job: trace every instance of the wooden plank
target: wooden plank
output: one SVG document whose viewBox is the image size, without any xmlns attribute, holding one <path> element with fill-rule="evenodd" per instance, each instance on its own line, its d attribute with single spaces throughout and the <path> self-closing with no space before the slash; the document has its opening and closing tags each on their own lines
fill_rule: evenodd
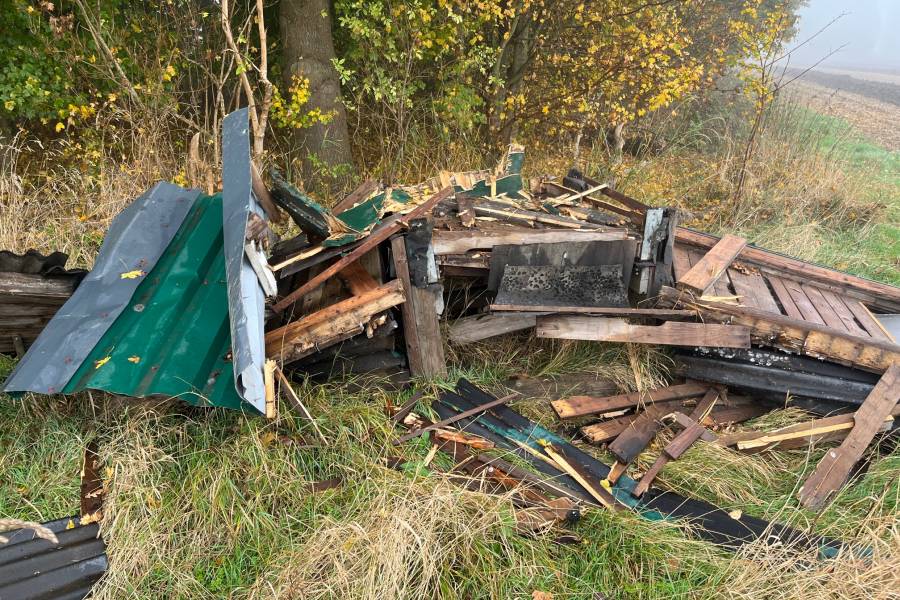
<svg viewBox="0 0 900 600">
<path fill-rule="evenodd" d="M 404 302 L 402 285 L 398 280 L 394 280 L 370 292 L 341 301 L 291 323 L 267 333 L 265 337 L 267 356 L 280 359 L 282 364 L 295 360 L 308 351 L 317 347 L 323 347 L 340 336 L 362 331 L 363 325 L 373 316 L 391 307 Z"/>
<path fill-rule="evenodd" d="M 618 462 L 628 465 L 643 451 L 653 438 L 661 426 L 659 420 L 662 416 L 653 411 L 649 410 L 642 413 L 612 442 L 607 447 L 608 451 L 614 455 Z"/>
<path fill-rule="evenodd" d="M 729 269 L 727 273 L 736 295 L 740 296 L 739 304 L 756 308 L 762 308 L 761 304 L 765 301 L 764 297 L 762 300 L 756 298 L 759 294 L 759 289 L 754 284 L 754 276 L 742 273 L 735 269 Z M 777 306 L 772 299 L 772 304 L 776 306 L 777 312 Z M 761 280 L 761 278 L 758 274 L 755 276 Z M 768 296 L 768 289 L 766 293 Z"/>
<path fill-rule="evenodd" d="M 275 373 L 276 373 L 281 382 L 281 389 L 288 392 L 289 397 L 296 407 L 300 409 L 313 426 L 319 437 L 326 447 L 329 443 L 319 428 L 315 420 L 294 390 L 290 382 L 281 369 L 276 367 Z"/>
<path fill-rule="evenodd" d="M 834 311 L 842 321 L 845 329 L 853 335 L 862 336 L 870 336 L 856 321 L 854 316 L 845 303 L 839 296 L 828 290 L 820 289 L 819 291 Z"/>
<path fill-rule="evenodd" d="M 804 321 L 825 325 L 825 321 L 821 317 L 813 304 L 807 296 L 801 283 L 791 280 L 781 280 L 784 285 L 795 305 L 799 310 Z"/>
<path fill-rule="evenodd" d="M 352 192 L 334 206 L 331 210 L 332 214 L 336 216 L 349 209 L 359 202 L 368 198 L 374 192 L 378 189 L 379 185 L 377 181 L 371 179 L 367 179 Z"/>
<path fill-rule="evenodd" d="M 487 315 L 476 315 L 457 319 L 451 326 L 449 332 L 449 340 L 455 344 L 462 345 L 500 335 L 534 327 L 537 317 L 533 314 L 491 314 Z"/>
<path fill-rule="evenodd" d="M 900 397 L 900 363 L 895 363 L 887 369 L 872 392 L 854 414 L 854 427 L 839 447 L 828 451 L 799 491 L 798 495 L 802 505 L 811 509 L 820 509 L 846 481 L 853 467 L 859 460 L 886 418 L 895 407 Z"/>
<path fill-rule="evenodd" d="M 639 497 L 645 493 L 649 488 L 656 476 L 671 459 L 676 460 L 699 438 L 708 432 L 705 427 L 698 423 L 709 415 L 721 395 L 718 389 L 710 388 L 688 417 L 690 422 L 681 433 L 667 445 L 651 467 L 642 477 L 634 489 L 633 495 Z"/>
<path fill-rule="evenodd" d="M 731 235 L 725 235 L 698 263 L 694 264 L 689 272 L 677 282 L 677 287 L 697 294 L 702 295 L 725 273 L 747 243 L 746 239 Z"/>
<path fill-rule="evenodd" d="M 846 332 L 813 323 L 764 312 L 760 310 L 691 298 L 672 288 L 664 287 L 660 293 L 661 302 L 666 306 L 693 308 L 699 309 L 704 319 L 717 322 L 727 322 L 748 327 L 753 340 L 763 345 L 774 346 L 793 352 L 797 352 L 880 373 L 896 362 L 900 362 L 900 346 L 885 341 L 854 336 Z"/>
<path fill-rule="evenodd" d="M 692 319 L 697 314 L 692 311 L 671 309 L 629 308 L 607 307 L 532 305 L 502 304 L 491 304 L 490 309 L 494 312 L 539 313 L 580 314 L 605 315 L 635 317 L 648 317 L 671 320 L 680 319 Z"/>
<path fill-rule="evenodd" d="M 508 221 L 526 224 L 540 223 L 560 227 L 575 229 L 603 229 L 602 226 L 568 217 L 564 217 L 517 208 L 499 203 L 483 200 L 479 200 L 473 203 L 473 210 L 477 216 L 490 217 Z"/>
<path fill-rule="evenodd" d="M 401 307 L 401 313 L 404 329 L 404 338 L 409 366 L 411 372 L 420 372 L 424 371 L 422 352 L 419 341 L 415 312 L 409 303 L 404 303 Z M 391 249 L 396 275 L 401 284 L 404 295 L 408 298 L 412 287 L 409 276 L 408 264 L 404 236 L 397 236 L 391 239 Z"/>
<path fill-rule="evenodd" d="M 599 444 L 613 440 L 620 434 L 638 417 L 640 413 L 636 413 L 608 419 L 591 425 L 584 426 L 580 429 L 581 433 L 592 443 Z M 682 399 L 651 404 L 647 409 L 656 411 L 661 417 L 679 410 L 683 409 L 685 404 Z"/>
<path fill-rule="evenodd" d="M 75 287 L 74 278 L 64 277 L 46 277 L 39 275 L 25 274 L 10 272 L 2 272 L 0 276 L 0 303 L 26 303 L 57 305 L 64 303 L 73 294 Z"/>
<path fill-rule="evenodd" d="M 846 297 L 845 302 L 849 310 L 855 317 L 860 324 L 872 338 L 892 342 L 894 341 L 884 330 L 880 323 L 873 317 L 868 309 L 861 302 L 847 298 Z"/>
<path fill-rule="evenodd" d="M 801 287 L 806 296 L 813 305 L 815 309 L 826 325 L 833 328 L 840 330 L 848 331 L 843 321 L 832 308 L 819 289 L 814 286 L 808 285 L 802 285 Z"/>
<path fill-rule="evenodd" d="M 310 291 L 339 272 L 348 265 L 354 262 L 367 252 L 396 233 L 410 221 L 427 214 L 441 201 L 453 194 L 453 188 L 447 187 L 437 193 L 407 214 L 385 222 L 350 252 L 271 307 L 277 312 L 283 311 Z"/>
<path fill-rule="evenodd" d="M 804 320 L 803 314 L 794 302 L 792 297 L 781 278 L 769 276 L 768 281 L 772 288 L 786 315 L 793 319 Z"/>
<path fill-rule="evenodd" d="M 433 236 L 434 251 L 436 255 L 453 254 L 460 254 L 477 249 L 488 250 L 497 245 L 551 243 L 583 241 L 609 241 L 629 239 L 628 230 L 611 228 L 604 230 L 581 230 L 559 229 L 525 230 L 497 231 L 492 232 L 482 231 L 451 231 L 435 230 Z"/>
<path fill-rule="evenodd" d="M 275 397 L 275 372 L 277 368 L 276 361 L 271 359 L 267 359 L 264 364 L 264 380 L 265 402 L 265 417 L 270 420 L 275 418 L 276 414 Z"/>
<path fill-rule="evenodd" d="M 608 203 L 593 196 L 589 195 L 583 198 L 594 206 L 600 209 L 624 216 L 638 224 L 642 223 L 643 217 L 642 211 L 633 210 Z M 541 183 L 545 191 L 549 194 L 555 197 L 566 196 L 565 201 L 578 195 L 579 193 L 572 189 L 553 182 L 545 181 Z M 604 189 L 600 189 L 601 193 L 604 193 Z"/>
<path fill-rule="evenodd" d="M 688 250 L 683 246 L 675 246 L 673 253 L 673 265 L 675 280 L 679 280 L 689 272 L 691 268 L 691 263 Z"/>
<path fill-rule="evenodd" d="M 866 279 L 817 265 L 748 245 L 739 255 L 739 260 L 762 267 L 768 274 L 795 279 L 804 283 L 814 283 L 818 286 L 843 295 L 849 295 L 866 303 L 889 312 L 900 312 L 900 287 Z M 716 236 L 681 227 L 676 229 L 676 242 L 702 248 L 712 248 L 720 239 Z"/>
<path fill-rule="evenodd" d="M 266 214 L 269 220 L 275 223 L 280 223 L 284 221 L 284 216 L 273 200 L 271 194 L 265 185 L 262 179 L 255 162 L 251 160 L 251 185 L 253 193 Z"/>
<path fill-rule="evenodd" d="M 657 326 L 633 325 L 622 319 L 587 316 L 550 316 L 537 317 L 536 336 L 545 338 L 671 345 L 675 346 L 749 348 L 751 343 L 747 327 L 698 323 L 667 322 Z"/>
<path fill-rule="evenodd" d="M 360 295 L 378 288 L 379 284 L 359 262 L 357 261 L 344 268 L 338 275 L 353 295 Z"/>
<path fill-rule="evenodd" d="M 551 401 L 553 407 L 561 419 L 572 418 L 594 414 L 606 413 L 625 408 L 629 408 L 644 404 L 661 403 L 669 401 L 700 396 L 706 393 L 709 388 L 707 384 L 688 383 L 649 390 L 644 392 L 635 392 L 600 398 L 588 396 L 573 396 Z"/>
<path fill-rule="evenodd" d="M 518 395 L 514 393 L 509 395 L 490 401 L 424 427 L 416 429 L 402 436 L 393 442 L 395 446 L 433 430 L 453 424 L 463 419 L 477 415 L 497 406 L 503 405 Z"/>
</svg>

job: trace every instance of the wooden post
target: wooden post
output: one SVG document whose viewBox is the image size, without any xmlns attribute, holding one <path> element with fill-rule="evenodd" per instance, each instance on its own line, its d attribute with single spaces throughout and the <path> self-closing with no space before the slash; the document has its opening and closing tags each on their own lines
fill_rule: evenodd
<svg viewBox="0 0 900 600">
<path fill-rule="evenodd" d="M 391 239 L 392 253 L 396 272 L 404 291 L 407 300 L 401 307 L 404 329 L 404 334 L 410 371 L 414 376 L 433 377 L 441 377 L 447 374 L 442 338 L 436 308 L 436 294 L 431 289 L 414 287 L 410 282 L 405 240 L 405 236 L 397 236 Z"/>
</svg>

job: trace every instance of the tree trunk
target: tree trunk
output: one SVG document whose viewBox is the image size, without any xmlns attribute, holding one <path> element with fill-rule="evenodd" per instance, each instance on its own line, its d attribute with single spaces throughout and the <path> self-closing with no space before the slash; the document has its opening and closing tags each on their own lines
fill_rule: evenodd
<svg viewBox="0 0 900 600">
<path fill-rule="evenodd" d="M 282 0 L 280 4 L 280 24 L 284 70 L 283 91 L 291 88 L 293 75 L 309 79 L 310 97 L 307 109 L 319 108 L 324 114 L 333 114 L 332 119 L 327 123 L 296 130 L 293 136 L 294 149 L 300 152 L 303 166 L 303 178 L 307 188 L 322 184 L 340 183 L 322 169 L 352 164 L 346 112 L 341 100 L 340 82 L 331 60 L 335 58 L 329 0 Z"/>
</svg>

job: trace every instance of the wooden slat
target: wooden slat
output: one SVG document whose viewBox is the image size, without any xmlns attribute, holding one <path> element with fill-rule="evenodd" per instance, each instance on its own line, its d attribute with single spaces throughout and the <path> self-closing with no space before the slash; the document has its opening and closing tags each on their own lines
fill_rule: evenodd
<svg viewBox="0 0 900 600">
<path fill-rule="evenodd" d="M 837 295 L 827 290 L 820 289 L 820 292 L 827 302 L 842 321 L 845 329 L 853 335 L 864 336 L 870 336 L 857 322 L 853 314 L 842 299 Z"/>
<path fill-rule="evenodd" d="M 718 325 L 699 323 L 668 322 L 657 326 L 631 325 L 623 319 L 588 316 L 551 316 L 537 317 L 536 336 L 545 338 L 671 345 L 675 346 L 749 348 L 750 344 L 749 330 L 741 326 Z"/>
<path fill-rule="evenodd" d="M 733 269 L 728 269 L 727 274 L 734 289 L 734 293 L 739 296 L 739 304 L 745 306 L 756 308 L 761 308 L 759 299 L 757 301 L 757 290 L 752 283 L 753 281 L 752 276 L 746 275 Z"/>
<path fill-rule="evenodd" d="M 678 289 L 684 289 L 699 295 L 703 295 L 719 279 L 724 275 L 731 264 L 748 242 L 739 236 L 726 235 L 698 262 L 694 264 L 689 272 L 677 282 Z"/>
<path fill-rule="evenodd" d="M 784 285 L 795 305 L 799 310 L 804 321 L 825 325 L 825 321 L 821 317 L 813 304 L 807 296 L 800 283 L 792 280 L 782 280 Z"/>
<path fill-rule="evenodd" d="M 803 320 L 803 315 L 794 302 L 782 279 L 774 276 L 769 276 L 768 280 L 783 309 L 785 314 L 792 319 Z"/>
<path fill-rule="evenodd" d="M 598 423 L 585 426 L 580 429 L 581 433 L 592 443 L 598 444 L 610 441 L 614 439 L 620 434 L 638 417 L 640 413 L 635 413 L 604 420 Z M 670 413 L 684 409 L 685 404 L 685 400 L 675 400 L 671 401 L 661 402 L 651 404 L 648 408 L 658 412 L 660 417 Z"/>
<path fill-rule="evenodd" d="M 814 286 L 806 285 L 801 285 L 802 289 L 813 306 L 826 325 L 835 329 L 848 331 L 843 321 L 832 308 L 819 289 Z"/>
<path fill-rule="evenodd" d="M 588 396 L 576 396 L 550 401 L 560 418 L 571 418 L 588 415 L 606 413 L 625 408 L 633 407 L 642 404 L 660 403 L 668 401 L 694 397 L 704 395 L 710 386 L 697 383 L 688 383 L 650 390 L 643 392 L 635 392 L 600 398 Z"/>
<path fill-rule="evenodd" d="M 698 423 L 694 423 L 684 430 L 677 436 L 665 447 L 664 452 L 670 459 L 677 460 L 686 451 L 691 447 L 695 441 L 701 437 L 705 430 L 703 426 Z"/>
<path fill-rule="evenodd" d="M 688 249 L 683 246 L 675 246 L 673 253 L 673 264 L 674 274 L 676 281 L 679 280 L 689 272 L 691 267 L 691 262 Z"/>
<path fill-rule="evenodd" d="M 332 208 L 332 214 L 336 216 L 351 208 L 357 203 L 367 198 L 379 187 L 378 182 L 369 178 L 361 184 L 352 192 Z"/>
<path fill-rule="evenodd" d="M 887 369 L 875 387 L 854 415 L 854 427 L 839 447 L 828 451 L 799 491 L 799 498 L 802 505 L 808 508 L 820 509 L 829 499 L 846 481 L 852 468 L 859 460 L 886 418 L 895 407 L 900 397 L 900 362 Z"/>
<path fill-rule="evenodd" d="M 408 222 L 427 214 L 441 201 L 452 195 L 454 189 L 449 187 L 440 191 L 407 214 L 399 216 L 390 222 L 386 221 L 350 252 L 271 307 L 277 312 L 281 312 L 319 285 L 339 272 L 348 265 L 356 261 L 364 254 L 399 231 Z"/>
<path fill-rule="evenodd" d="M 819 286 L 841 294 L 864 300 L 869 304 L 888 311 L 900 312 L 900 287 L 866 279 L 747 245 L 742 251 L 738 259 L 759 266 L 768 273 L 796 279 L 804 283 L 814 283 Z M 676 228 L 676 241 L 680 244 L 687 244 L 702 248 L 712 248 L 720 239 L 716 236 L 681 227 Z"/>
<path fill-rule="evenodd" d="M 844 298 L 845 303 L 849 310 L 872 338 L 890 342 L 894 342 L 884 331 L 881 326 L 872 316 L 870 312 L 861 302 L 848 298 Z"/>
<path fill-rule="evenodd" d="M 628 230 L 611 228 L 606 230 L 581 230 L 559 229 L 497 231 L 493 232 L 481 231 L 451 231 L 435 230 L 433 236 L 434 251 L 436 255 L 459 254 L 478 249 L 488 250 L 497 245 L 511 244 L 515 245 L 545 243 L 604 241 L 624 240 L 629 238 Z"/>
<path fill-rule="evenodd" d="M 373 290 L 378 288 L 379 284 L 361 264 L 357 261 L 344 268 L 339 274 L 340 278 L 347 286 L 353 295 L 359 295 Z"/>
</svg>

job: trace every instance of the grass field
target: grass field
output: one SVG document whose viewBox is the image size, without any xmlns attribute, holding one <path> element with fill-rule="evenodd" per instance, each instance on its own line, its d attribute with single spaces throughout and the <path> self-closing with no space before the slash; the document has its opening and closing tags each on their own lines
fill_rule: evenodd
<svg viewBox="0 0 900 600">
<path fill-rule="evenodd" d="M 297 388 L 331 443 L 319 445 L 309 424 L 284 406 L 274 422 L 227 411 L 195 409 L 172 401 L 146 403 L 88 393 L 70 397 L 0 398 L 0 515 L 42 521 L 78 512 L 80 459 L 86 441 L 99 441 L 108 491 L 102 524 L 111 567 L 95 598 L 534 598 L 537 590 L 558 599 L 698 598 L 849 599 L 900 597 L 900 451 L 884 446 L 872 452 L 865 471 L 819 516 L 797 507 L 796 491 L 825 448 L 743 456 L 702 442 L 662 471 L 658 484 L 735 510 L 841 538 L 866 549 L 867 557 L 849 555 L 830 561 L 759 542 L 734 555 L 697 540 L 680 524 L 648 521 L 632 514 L 590 510 L 570 530 L 584 541 L 574 545 L 556 545 L 557 529 L 525 536 L 516 531 L 514 510 L 509 498 L 464 490 L 441 473 L 451 465 L 441 455 L 424 465 L 430 446 L 423 438 L 394 448 L 397 433 L 382 411 L 388 397 L 396 404 L 403 399 L 382 389 L 377 378 Z M 734 229 L 765 245 L 897 284 L 899 156 L 849 134 L 837 118 L 798 110 L 781 116 L 801 125 L 769 135 L 761 147 L 748 196 L 739 206 L 732 205 L 720 176 L 734 155 L 687 152 L 629 163 L 622 188 L 648 201 L 673 202 L 695 214 L 694 225 L 714 230 Z M 464 376 L 497 392 L 508 377 L 552 377 L 585 372 L 614 381 L 624 390 L 650 388 L 667 378 L 667 355 L 646 347 L 535 340 L 523 334 L 448 352 L 452 371 L 448 380 L 419 382 L 430 394 Z M 36 191 L 6 172 L 2 181 L 5 248 L 57 243 L 89 265 L 98 235 L 131 192 L 157 177 L 173 177 L 175 170 L 143 157 L 155 168 L 142 173 L 137 156 L 133 164 L 111 164 L 88 186 L 71 173 L 44 179 L 40 186 L 60 207 L 44 222 L 27 201 Z M 512 403 L 531 418 L 558 429 L 547 398 Z M 747 426 L 774 427 L 808 418 L 792 408 L 774 412 Z M 656 442 L 631 471 L 637 476 L 660 452 Z M 343 481 L 339 488 L 314 493 L 312 483 L 336 477 Z M 386 467 L 388 456 L 407 461 L 400 471 Z M 84 198 L 96 199 L 85 220 Z M 80 203 L 64 203 L 65 193 L 81 198 Z"/>
</svg>

